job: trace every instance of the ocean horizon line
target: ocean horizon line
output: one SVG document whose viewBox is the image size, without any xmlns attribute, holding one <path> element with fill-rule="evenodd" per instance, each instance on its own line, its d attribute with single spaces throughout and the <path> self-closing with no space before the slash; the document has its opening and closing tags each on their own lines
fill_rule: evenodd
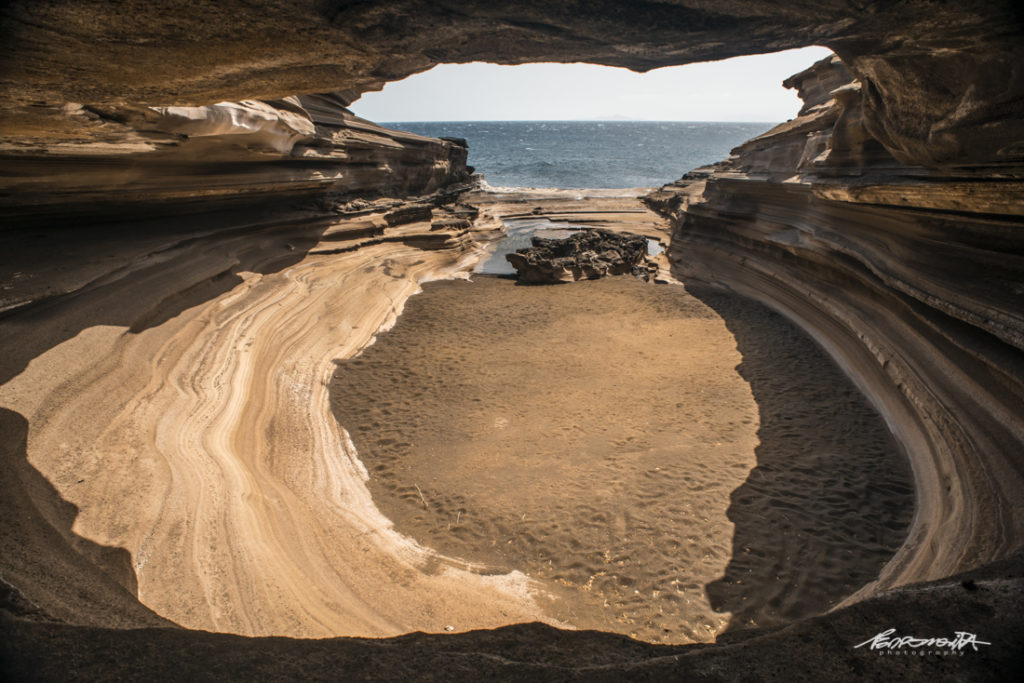
<svg viewBox="0 0 1024 683">
<path fill-rule="evenodd" d="M 384 120 L 377 122 L 381 124 L 406 123 L 676 123 L 699 124 L 742 124 L 746 125 L 754 124 L 777 125 L 783 121 L 712 121 L 690 120 L 658 120 L 636 119 L 521 119 L 465 120 L 451 119 L 411 120 Z"/>
</svg>

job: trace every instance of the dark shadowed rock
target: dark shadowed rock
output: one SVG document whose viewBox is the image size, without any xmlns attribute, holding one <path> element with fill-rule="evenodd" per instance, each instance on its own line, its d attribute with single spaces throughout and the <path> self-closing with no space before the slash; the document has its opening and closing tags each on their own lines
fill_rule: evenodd
<svg viewBox="0 0 1024 683">
<path fill-rule="evenodd" d="M 64 114 L 67 102 L 119 107 L 125 103 L 153 105 L 201 105 L 254 98 L 275 100 L 295 94 L 335 91 L 346 105 L 366 92 L 442 63 L 592 62 L 644 71 L 660 67 L 819 44 L 833 49 L 862 83 L 863 115 L 873 136 L 901 162 L 924 165 L 1020 161 L 1022 132 L 1021 19 L 1018 3 L 1005 0 L 951 2 L 883 0 L 800 2 L 789 0 L 664 0 L 636 3 L 563 1 L 559 2 L 466 0 L 458 3 L 396 0 L 387 3 L 337 2 L 326 0 L 194 0 L 186 5 L 127 0 L 120 3 L 10 0 L 0 10 L 0 139 L 17 145 L 31 136 L 39 146 L 58 147 L 57 140 L 101 140 L 118 132 L 117 114 L 100 122 Z"/>
<path fill-rule="evenodd" d="M 596 279 L 606 276 L 640 272 L 642 264 L 646 261 L 647 241 L 643 236 L 589 228 L 562 239 L 533 238 L 532 247 L 508 254 L 506 258 L 516 270 L 519 281 L 533 283 L 547 283 L 568 282 L 586 279 Z"/>
</svg>

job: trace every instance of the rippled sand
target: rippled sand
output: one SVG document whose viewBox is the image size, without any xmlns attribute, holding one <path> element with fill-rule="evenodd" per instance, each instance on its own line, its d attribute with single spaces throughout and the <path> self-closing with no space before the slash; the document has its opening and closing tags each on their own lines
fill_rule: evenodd
<svg viewBox="0 0 1024 683">
<path fill-rule="evenodd" d="M 519 286 L 507 279 L 477 277 L 474 282 L 436 282 L 411 299 L 395 327 L 357 358 L 340 363 L 331 386 L 332 405 L 371 474 L 369 484 L 376 503 L 400 531 L 444 553 L 491 565 L 497 571 L 520 570 L 541 581 L 554 598 L 550 614 L 575 626 L 616 631 L 658 642 L 708 641 L 728 626 L 752 621 L 769 623 L 824 609 L 871 578 L 899 544 L 911 505 L 908 474 L 885 426 L 827 357 L 781 317 L 739 297 L 705 294 L 715 309 L 675 285 L 648 285 L 628 277 L 558 286 Z M 895 529 L 879 536 L 862 510 L 866 476 L 890 477 L 883 513 Z M 754 329 L 779 362 L 747 362 L 727 321 L 745 318 L 744 346 Z M 770 484 L 752 494 L 751 482 L 765 477 L 765 460 L 793 458 L 792 490 Z M 793 449 L 779 451 L 775 422 L 794 421 Z M 753 392 L 767 373 L 790 387 L 758 397 Z M 825 540 L 806 539 L 826 556 L 799 557 L 800 537 L 817 531 Z M 817 471 L 809 463 L 827 453 L 846 462 Z M 803 520 L 792 526 L 777 516 L 779 509 Z M 747 497 L 764 521 L 753 519 Z"/>
</svg>

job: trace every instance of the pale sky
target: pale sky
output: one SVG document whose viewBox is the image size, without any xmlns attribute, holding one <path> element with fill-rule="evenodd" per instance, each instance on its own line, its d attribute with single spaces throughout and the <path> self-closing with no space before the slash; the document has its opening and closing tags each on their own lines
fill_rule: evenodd
<svg viewBox="0 0 1024 683">
<path fill-rule="evenodd" d="M 780 122 L 795 117 L 801 105 L 794 91 L 783 88 L 780 82 L 831 53 L 826 47 L 810 47 L 789 51 L 658 69 L 641 75 L 622 68 L 582 64 L 534 64 L 507 66 L 482 63 L 440 65 L 429 71 L 387 84 L 381 92 L 367 93 L 350 107 L 358 115 L 374 121 L 563 120 L 584 120 L 622 118 L 658 121 L 735 121 Z"/>
</svg>

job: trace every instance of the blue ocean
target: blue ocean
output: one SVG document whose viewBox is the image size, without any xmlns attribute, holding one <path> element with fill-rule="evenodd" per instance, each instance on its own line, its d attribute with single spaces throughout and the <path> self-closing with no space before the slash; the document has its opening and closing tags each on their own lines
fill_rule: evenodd
<svg viewBox="0 0 1024 683">
<path fill-rule="evenodd" d="M 469 162 L 494 187 L 598 188 L 657 187 L 680 178 L 685 172 L 726 158 L 733 147 L 773 127 L 772 123 L 570 121 L 536 121 L 476 122 L 396 122 L 383 124 L 389 127 L 434 137 L 447 136 L 466 138 L 469 144 Z"/>
</svg>

